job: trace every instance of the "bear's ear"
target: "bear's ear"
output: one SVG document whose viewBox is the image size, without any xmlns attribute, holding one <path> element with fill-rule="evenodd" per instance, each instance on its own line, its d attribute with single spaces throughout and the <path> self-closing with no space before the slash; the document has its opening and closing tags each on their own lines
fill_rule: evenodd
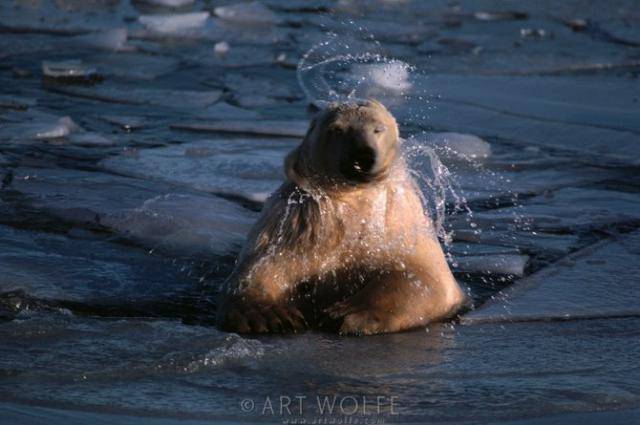
<svg viewBox="0 0 640 425">
<path fill-rule="evenodd" d="M 298 186 L 303 187 L 306 183 L 306 178 L 304 174 L 303 153 L 310 141 L 311 135 L 316 125 L 317 117 L 314 117 L 311 121 L 308 130 L 301 144 L 289 153 L 286 157 L 284 163 L 285 174 L 287 178 Z"/>
<path fill-rule="evenodd" d="M 284 163 L 285 174 L 288 179 L 295 183 L 296 183 L 299 178 L 296 169 L 299 167 L 298 164 L 300 153 L 300 145 L 286 155 Z"/>
<path fill-rule="evenodd" d="M 377 100 L 372 98 L 368 98 L 365 102 L 371 106 L 373 106 L 382 109 L 386 111 L 386 107 L 380 102 Z"/>
</svg>

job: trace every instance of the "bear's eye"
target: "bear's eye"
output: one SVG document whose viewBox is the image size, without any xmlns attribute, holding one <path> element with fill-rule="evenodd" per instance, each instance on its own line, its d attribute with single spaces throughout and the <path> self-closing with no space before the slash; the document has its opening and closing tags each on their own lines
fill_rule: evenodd
<svg viewBox="0 0 640 425">
<path fill-rule="evenodd" d="M 379 134 L 385 132 L 387 128 L 385 125 L 379 125 L 375 127 L 373 131 L 374 131 L 375 134 Z"/>
</svg>

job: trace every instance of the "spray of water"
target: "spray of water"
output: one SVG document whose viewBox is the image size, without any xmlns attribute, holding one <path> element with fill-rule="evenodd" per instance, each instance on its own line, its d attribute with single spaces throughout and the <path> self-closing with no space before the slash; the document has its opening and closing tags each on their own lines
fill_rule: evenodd
<svg viewBox="0 0 640 425">
<path fill-rule="evenodd" d="M 297 75 L 298 81 L 303 91 L 310 102 L 318 107 L 322 107 L 331 102 L 363 100 L 368 97 L 376 97 L 385 102 L 394 104 L 401 99 L 411 87 L 410 75 L 413 70 L 412 66 L 402 61 L 387 57 L 379 51 L 360 51 L 363 47 L 361 43 L 344 41 L 337 34 L 329 34 L 327 39 L 313 46 L 303 55 L 298 64 Z M 375 49 L 379 45 L 375 43 L 366 47 Z"/>
<path fill-rule="evenodd" d="M 429 99 L 435 95 L 431 93 L 422 93 L 413 84 L 413 75 L 418 70 L 403 61 L 385 56 L 380 52 L 381 46 L 376 41 L 366 44 L 365 48 L 373 48 L 373 51 L 362 51 L 363 44 L 348 42 L 334 34 L 329 34 L 325 40 L 313 46 L 299 61 L 297 73 L 298 81 L 310 103 L 322 108 L 331 102 L 353 101 L 373 97 L 383 102 L 402 123 L 416 123 L 423 126 L 431 107 Z M 453 209 L 448 212 L 471 212 L 464 197 L 459 194 L 458 186 L 453 175 L 443 163 L 434 149 L 425 143 L 423 137 L 409 137 L 403 143 L 403 153 L 411 174 L 420 189 L 423 207 L 433 222 L 438 235 L 448 249 L 451 243 L 451 232 L 447 231 L 445 219 L 448 207 Z"/>
</svg>

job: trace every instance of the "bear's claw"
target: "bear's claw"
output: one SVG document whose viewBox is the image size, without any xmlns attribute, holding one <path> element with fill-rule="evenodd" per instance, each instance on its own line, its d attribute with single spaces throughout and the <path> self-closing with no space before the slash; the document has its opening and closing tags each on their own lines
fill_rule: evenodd
<svg viewBox="0 0 640 425">
<path fill-rule="evenodd" d="M 337 322 L 335 326 L 340 334 L 345 335 L 368 335 L 387 331 L 385 323 L 382 322 L 377 314 L 364 308 L 359 308 L 351 299 L 346 301 L 338 302 L 329 307 L 324 310 L 325 318 L 321 323 L 321 327 L 332 321 Z"/>
<path fill-rule="evenodd" d="M 227 312 L 222 314 L 221 321 L 221 327 L 226 331 L 249 334 L 252 333 L 280 333 L 299 332 L 305 330 L 308 326 L 303 314 L 296 307 L 280 305 L 271 305 L 263 304 L 249 305 L 245 303 L 238 303 L 231 306 Z"/>
</svg>

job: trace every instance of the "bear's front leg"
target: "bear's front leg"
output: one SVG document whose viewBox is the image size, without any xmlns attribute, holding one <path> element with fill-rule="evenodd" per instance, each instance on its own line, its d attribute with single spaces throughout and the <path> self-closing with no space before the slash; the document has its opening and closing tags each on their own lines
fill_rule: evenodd
<svg viewBox="0 0 640 425">
<path fill-rule="evenodd" d="M 402 331 L 426 325 L 432 322 L 452 317 L 466 301 L 466 297 L 453 276 L 437 240 L 424 237 L 410 254 L 403 257 L 401 251 L 397 256 L 399 267 L 391 265 L 372 278 L 366 286 L 353 296 L 326 309 L 325 313 L 334 321 L 338 320 L 340 333 L 364 335 Z"/>
<path fill-rule="evenodd" d="M 286 264 L 277 264 L 271 261 L 262 265 L 247 261 L 240 265 L 226 282 L 222 299 L 218 310 L 217 319 L 220 328 L 226 331 L 241 333 L 274 333 L 297 332 L 304 330 L 307 326 L 304 316 L 290 298 L 296 282 L 296 273 L 286 272 Z"/>
<path fill-rule="evenodd" d="M 366 286 L 354 295 L 329 307 L 324 311 L 331 320 L 329 321 L 337 323 L 339 334 L 367 335 L 396 332 L 412 328 L 428 322 L 428 317 L 425 317 L 423 307 L 427 298 L 425 287 L 416 288 L 415 283 L 411 282 L 406 273 L 394 271 L 381 271 L 379 275 L 372 278 Z"/>
</svg>

